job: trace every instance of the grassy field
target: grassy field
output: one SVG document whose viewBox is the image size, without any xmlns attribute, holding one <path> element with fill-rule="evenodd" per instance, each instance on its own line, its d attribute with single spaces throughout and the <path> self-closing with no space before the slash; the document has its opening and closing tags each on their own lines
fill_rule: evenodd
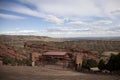
<svg viewBox="0 0 120 80">
<path fill-rule="evenodd" d="M 0 66 L 0 80 L 120 80 L 120 76 L 113 75 L 109 75 L 95 74 L 82 73 L 78 72 L 70 71 L 57 70 L 49 69 L 45 67 L 36 67 L 20 66 Z"/>
</svg>

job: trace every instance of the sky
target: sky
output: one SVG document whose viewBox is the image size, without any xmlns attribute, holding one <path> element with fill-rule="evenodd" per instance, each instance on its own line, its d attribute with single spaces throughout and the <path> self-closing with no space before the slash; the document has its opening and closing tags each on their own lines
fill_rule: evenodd
<svg viewBox="0 0 120 80">
<path fill-rule="evenodd" d="M 59 37 L 120 37 L 120 0 L 0 0 L 0 34 L 15 35 L 31 35 L 40 36 Z"/>
</svg>

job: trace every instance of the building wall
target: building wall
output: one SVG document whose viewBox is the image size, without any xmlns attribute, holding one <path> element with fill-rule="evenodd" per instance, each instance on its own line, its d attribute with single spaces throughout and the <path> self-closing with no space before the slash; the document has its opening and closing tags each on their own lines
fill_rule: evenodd
<svg viewBox="0 0 120 80">
<path fill-rule="evenodd" d="M 76 65 L 75 66 L 75 70 L 79 71 L 81 69 L 82 65 L 82 55 L 80 54 L 76 54 L 75 61 Z"/>
<path fill-rule="evenodd" d="M 39 53 L 33 53 L 31 54 L 32 66 L 39 66 L 40 62 L 41 64 L 41 59 L 42 55 Z"/>
</svg>

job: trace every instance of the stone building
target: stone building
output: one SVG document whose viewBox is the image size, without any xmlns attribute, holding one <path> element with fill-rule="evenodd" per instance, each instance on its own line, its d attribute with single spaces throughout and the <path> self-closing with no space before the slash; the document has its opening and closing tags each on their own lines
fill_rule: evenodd
<svg viewBox="0 0 120 80">
<path fill-rule="evenodd" d="M 79 54 L 74 55 L 67 52 L 47 52 L 42 54 L 34 52 L 34 53 L 31 54 L 32 66 L 38 66 L 42 65 L 43 66 L 53 65 L 54 66 L 58 66 L 62 68 L 66 68 L 78 70 L 81 68 L 82 64 L 82 56 L 83 55 Z M 70 57 L 70 55 L 72 56 L 74 57 Z"/>
<path fill-rule="evenodd" d="M 62 68 L 67 67 L 68 67 L 69 61 L 70 60 L 67 52 L 47 52 L 42 55 L 43 60 L 43 64 L 46 65 L 58 65 L 64 67 Z"/>
</svg>

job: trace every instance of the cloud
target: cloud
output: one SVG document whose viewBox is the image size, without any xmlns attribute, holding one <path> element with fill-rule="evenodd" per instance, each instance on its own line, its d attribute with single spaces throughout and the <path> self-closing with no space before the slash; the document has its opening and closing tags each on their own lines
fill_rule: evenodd
<svg viewBox="0 0 120 80">
<path fill-rule="evenodd" d="M 85 28 L 83 27 L 74 28 L 72 27 L 58 26 L 56 27 L 50 27 L 45 29 L 39 30 L 27 30 L 26 28 L 26 30 L 18 28 L 17 29 L 5 32 L 0 32 L 0 34 L 4 34 L 15 35 L 32 35 L 43 36 L 58 37 L 88 37 L 92 35 L 92 37 L 99 37 L 110 36 L 108 37 L 113 36 L 119 36 L 118 34 L 120 33 L 120 29 L 119 25 L 118 28 L 111 27 L 105 26 L 104 27 L 102 26 L 86 27 Z"/>
<path fill-rule="evenodd" d="M 76 26 L 82 26 L 80 25 L 85 26 L 91 26 L 104 25 L 112 24 L 113 22 L 110 20 L 99 20 L 91 22 L 87 22 L 83 21 L 85 22 L 79 21 L 73 21 L 68 23 L 69 25 Z"/>
<path fill-rule="evenodd" d="M 80 21 L 76 21 L 72 22 L 69 22 L 69 25 L 77 26 L 82 25 L 86 24 L 85 23 Z"/>
<path fill-rule="evenodd" d="M 110 20 L 100 20 L 90 23 L 93 25 L 106 24 L 111 24 L 113 22 Z"/>
<path fill-rule="evenodd" d="M 115 27 L 112 27 L 108 29 L 108 31 L 119 32 L 120 34 L 120 25 L 116 25 Z"/>
<path fill-rule="evenodd" d="M 93 1 L 87 0 L 74 0 L 76 1 L 70 0 L 17 0 L 20 2 L 16 3 L 0 3 L 0 9 L 4 10 L 21 14 L 37 17 L 47 22 L 43 23 L 48 25 L 46 26 L 50 28 L 48 28 L 38 31 L 23 30 L 15 31 L 10 31 L 7 33 L 16 34 L 24 34 L 39 35 L 54 36 L 58 37 L 63 36 L 68 36 L 68 37 L 72 36 L 76 37 L 83 36 L 114 36 L 119 36 L 120 32 L 118 27 L 116 25 L 120 23 L 119 17 L 120 7 L 119 2 L 120 4 L 120 0 L 91 0 Z M 13 15 L 7 14 L 7 17 L 6 16 L 6 14 L 2 14 L 2 17 L 7 18 L 21 18 L 20 16 Z M 48 22 L 52 22 L 55 27 L 51 27 L 48 23 Z M 36 24 L 43 24 L 42 21 L 39 23 Z M 80 27 L 75 27 L 78 26 Z M 54 24 L 55 23 L 57 24 Z M 59 25 L 60 24 L 62 25 Z M 59 27 L 60 26 L 62 27 Z"/>
<path fill-rule="evenodd" d="M 46 21 L 53 22 L 57 22 L 55 23 L 60 24 L 64 23 L 65 19 L 61 19 L 55 16 L 51 15 L 50 15 L 46 18 L 45 19 Z"/>
<path fill-rule="evenodd" d="M 71 27 L 58 26 L 56 27 L 50 27 L 44 30 L 46 31 L 42 32 L 43 34 L 48 36 L 55 37 L 71 37 L 75 36 L 73 37 L 84 36 L 89 30 L 89 28 L 79 28 L 75 29 Z"/>
<path fill-rule="evenodd" d="M 23 5 L 21 5 L 13 3 L 1 3 L 0 9 L 11 11 L 23 14 L 36 17 L 41 18 L 46 20 L 44 21 L 53 22 L 59 24 L 64 23 L 65 19 L 61 19 L 53 15 L 48 15 L 41 12 L 40 11 L 31 9 Z M 6 5 L 6 6 L 5 7 L 5 5 Z"/>
<path fill-rule="evenodd" d="M 0 18 L 4 18 L 11 19 L 26 19 L 24 17 L 12 15 L 8 14 L 4 14 L 0 13 Z"/>
<path fill-rule="evenodd" d="M 57 26 L 59 27 L 51 27 L 46 29 L 48 33 L 49 32 L 62 32 L 60 33 L 65 32 L 78 32 L 89 31 L 89 28 L 85 27 L 87 28 L 75 28 L 77 29 L 70 27 L 61 27 Z"/>
<path fill-rule="evenodd" d="M 39 32 L 38 31 L 32 30 L 16 30 L 18 31 L 13 30 L 11 31 L 2 32 L 1 34 L 14 35 L 35 35 Z"/>
<path fill-rule="evenodd" d="M 40 17 L 45 17 L 45 15 L 35 10 L 33 10 L 23 5 L 21 5 L 13 3 L 1 3 L 0 9 L 11 11 L 24 14 L 32 16 L 38 17 L 42 18 Z"/>
<path fill-rule="evenodd" d="M 117 10 L 111 11 L 111 14 L 120 14 L 120 9 L 115 9 Z"/>
<path fill-rule="evenodd" d="M 120 8 L 117 9 L 112 11 L 111 10 L 111 15 L 113 15 L 112 18 L 117 21 L 119 21 L 120 17 Z"/>
<path fill-rule="evenodd" d="M 95 37 L 99 37 L 110 36 L 108 37 L 113 36 L 118 36 L 118 35 L 120 32 L 120 30 L 116 29 L 116 28 L 113 30 L 112 31 L 113 27 L 103 26 L 95 26 L 93 27 L 88 27 L 82 28 L 84 27 L 80 28 L 82 27 L 75 28 L 71 27 L 51 27 L 45 30 L 45 32 L 42 32 L 48 36 L 57 37 L 87 37 L 89 36 L 92 37 L 90 36 Z"/>
<path fill-rule="evenodd" d="M 29 0 L 24 1 L 26 0 L 19 0 L 22 2 L 27 4 L 31 4 L 37 7 L 37 10 L 42 11 L 46 13 L 50 14 L 50 13 L 57 16 L 65 16 L 63 17 L 68 16 L 87 16 L 91 15 L 89 16 L 93 15 L 94 16 L 99 14 L 100 16 L 100 11 L 98 7 L 96 5 L 94 1 L 84 0 L 85 1 L 79 0 L 75 0 L 73 3 L 73 0 L 51 0 L 53 1 L 45 0 L 40 0 L 42 1 L 36 0 L 33 1 Z M 86 5 L 87 3 L 87 7 Z"/>
<path fill-rule="evenodd" d="M 103 17 L 108 16 L 108 17 L 112 16 L 110 12 L 115 10 L 119 8 L 120 8 L 120 4 L 119 6 L 120 1 L 118 0 L 108 0 L 110 1 L 104 0 L 99 0 L 101 1 L 95 0 L 91 0 L 93 1 L 87 0 L 74 0 L 76 1 L 70 0 L 51 0 L 53 1 L 49 0 L 39 0 L 41 1 L 37 0 L 32 1 L 30 0 L 18 0 L 21 2 L 28 4 L 34 5 L 37 9 L 37 10 L 42 11 L 46 13 L 58 16 L 62 16 L 66 17 L 64 16 L 71 17 L 80 17 L 87 16 L 85 17 L 94 16 L 101 16 Z"/>
<path fill-rule="evenodd" d="M 64 23 L 65 19 L 65 18 L 69 18 L 70 20 L 74 20 L 74 19 L 79 17 L 79 19 L 86 19 L 84 18 L 88 19 L 93 16 L 104 17 L 114 18 L 113 17 L 113 16 L 115 17 L 117 16 L 112 15 L 111 12 L 114 13 L 115 13 L 115 9 L 116 11 L 120 6 L 118 3 L 120 2 L 119 0 L 111 0 L 107 1 L 103 0 L 100 1 L 96 0 L 88 1 L 90 0 L 75 0 L 73 3 L 73 0 L 51 0 L 53 1 L 45 0 L 18 0 L 18 1 L 31 6 L 35 7 L 36 8 L 32 9 L 25 5 L 22 5 L 14 3 L 0 3 L 1 4 L 0 9 L 2 9 L 12 11 L 19 13 L 20 13 L 32 16 L 38 17 L 50 22 L 54 22 L 58 24 L 60 24 Z M 78 22 L 74 23 L 76 22 L 74 21 L 73 25 L 79 25 L 80 23 Z"/>
</svg>

